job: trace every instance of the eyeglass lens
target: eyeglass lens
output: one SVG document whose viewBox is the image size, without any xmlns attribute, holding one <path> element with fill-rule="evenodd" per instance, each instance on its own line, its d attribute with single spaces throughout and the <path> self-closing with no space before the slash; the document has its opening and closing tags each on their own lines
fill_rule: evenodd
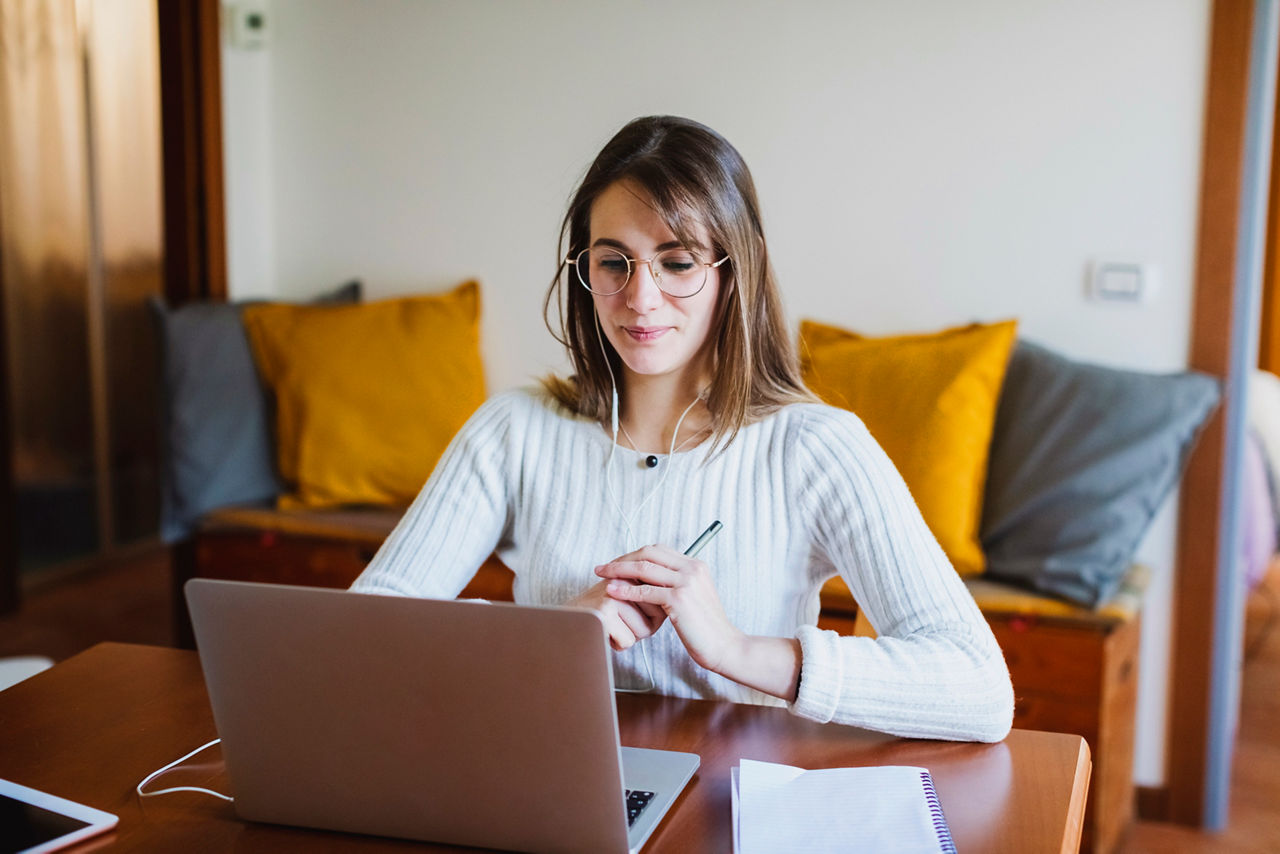
<svg viewBox="0 0 1280 854">
<path fill-rule="evenodd" d="M 616 294 L 626 286 L 635 266 L 645 262 L 640 260 L 632 261 L 622 253 L 606 247 L 595 247 L 579 253 L 575 266 L 580 282 L 595 294 L 606 295 Z M 707 276 L 707 266 L 694 253 L 684 249 L 670 249 L 657 254 L 648 263 L 656 283 L 663 292 L 674 297 L 692 296 L 701 290 Z"/>
</svg>

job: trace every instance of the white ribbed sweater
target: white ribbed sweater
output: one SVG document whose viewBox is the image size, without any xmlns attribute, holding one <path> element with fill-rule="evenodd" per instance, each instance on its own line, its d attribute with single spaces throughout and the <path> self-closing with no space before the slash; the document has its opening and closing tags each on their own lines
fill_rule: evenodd
<svg viewBox="0 0 1280 854">
<path fill-rule="evenodd" d="M 854 414 L 824 405 L 792 405 L 741 430 L 726 450 L 709 458 L 709 442 L 647 468 L 641 454 L 619 446 L 608 464 L 612 441 L 597 423 L 568 414 L 539 390 L 501 393 L 484 404 L 455 438 L 417 499 L 352 589 L 363 592 L 453 598 L 493 550 L 515 572 L 514 597 L 519 603 L 562 604 L 598 581 L 593 568 L 642 545 L 659 542 L 682 551 L 716 518 L 725 528 L 699 555 L 711 568 L 728 619 L 749 635 L 799 638 L 802 651 L 801 680 L 791 711 L 806 718 L 855 725 L 910 737 L 997 741 L 1011 726 L 1013 699 L 1008 670 L 993 634 L 924 522 L 899 473 Z M 778 705 L 783 702 L 696 666 L 668 621 L 655 635 L 614 658 L 618 687 L 647 687 L 650 669 L 656 690 L 668 695 Z M 876 639 L 845 637 L 816 628 L 821 584 L 838 572 L 881 635 Z M 633 515 L 631 539 L 611 493 L 625 514 Z M 669 467 L 657 494 L 644 501 Z"/>
</svg>

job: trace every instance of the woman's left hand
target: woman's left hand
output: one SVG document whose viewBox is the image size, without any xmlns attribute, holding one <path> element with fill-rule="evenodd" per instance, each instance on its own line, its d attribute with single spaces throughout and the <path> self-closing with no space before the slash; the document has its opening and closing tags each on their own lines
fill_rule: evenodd
<svg viewBox="0 0 1280 854">
<path fill-rule="evenodd" d="M 611 581 L 606 588 L 607 595 L 621 601 L 657 605 L 664 610 L 693 660 L 708 670 L 719 673 L 747 637 L 729 621 L 714 586 L 709 565 L 662 545 L 649 545 L 595 568 L 596 575 Z"/>
</svg>

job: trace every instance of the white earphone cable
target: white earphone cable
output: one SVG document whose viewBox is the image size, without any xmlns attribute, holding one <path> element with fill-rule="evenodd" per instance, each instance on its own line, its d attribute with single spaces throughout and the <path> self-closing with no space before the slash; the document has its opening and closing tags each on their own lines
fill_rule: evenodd
<svg viewBox="0 0 1280 854">
<path fill-rule="evenodd" d="M 221 741 L 219 737 L 199 747 L 176 760 L 147 775 L 136 787 L 136 792 L 141 799 L 175 792 L 188 791 L 207 794 L 232 803 L 235 798 L 206 788 L 190 786 L 179 786 L 148 792 L 143 791 L 144 787 L 155 778 L 190 758 Z"/>
<path fill-rule="evenodd" d="M 612 442 L 606 463 L 605 480 L 611 502 L 625 526 L 628 550 L 634 550 L 637 539 L 632 524 L 644 507 L 661 489 L 670 473 L 671 466 L 666 466 L 659 481 L 644 497 L 629 516 L 623 509 L 613 486 L 613 461 L 618 445 L 618 435 L 620 426 L 619 403 L 616 379 L 609 361 L 608 352 L 604 345 L 599 316 L 596 312 L 594 317 L 597 336 L 610 378 L 612 387 L 611 414 Z M 647 652 L 647 645 L 640 644 L 641 657 L 645 665 L 648 686 L 640 688 L 616 688 L 620 693 L 648 693 L 656 689 L 651 666 Z M 682 413 L 673 430 L 668 460 L 674 455 L 676 438 L 685 418 L 703 396 L 699 395 Z"/>
</svg>

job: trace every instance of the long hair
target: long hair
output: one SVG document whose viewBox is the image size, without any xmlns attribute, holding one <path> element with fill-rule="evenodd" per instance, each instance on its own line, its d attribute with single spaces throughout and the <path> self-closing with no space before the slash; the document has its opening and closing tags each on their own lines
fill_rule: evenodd
<svg viewBox="0 0 1280 854">
<path fill-rule="evenodd" d="M 606 188 L 624 179 L 644 190 L 649 200 L 680 242 L 693 246 L 699 225 L 709 233 L 715 257 L 731 258 L 722 268 L 718 316 L 709 334 L 713 337 L 712 377 L 707 403 L 712 418 L 713 448 L 730 443 L 740 428 L 790 403 L 817 400 L 803 385 L 798 359 L 785 323 L 778 287 L 769 261 L 756 192 L 750 173 L 739 152 L 717 132 L 690 119 L 653 115 L 630 121 L 601 149 L 572 198 L 560 230 L 560 261 L 588 247 L 590 212 L 595 201 Z M 570 378 L 548 377 L 542 383 L 549 393 L 572 413 L 606 421 L 612 404 L 610 370 L 622 381 L 621 359 L 609 341 L 598 334 L 592 295 L 575 280 L 571 264 L 562 265 L 544 298 L 544 318 L 551 332 L 567 349 L 575 372 Z M 551 322 L 551 304 L 556 303 L 558 327 Z"/>
</svg>

